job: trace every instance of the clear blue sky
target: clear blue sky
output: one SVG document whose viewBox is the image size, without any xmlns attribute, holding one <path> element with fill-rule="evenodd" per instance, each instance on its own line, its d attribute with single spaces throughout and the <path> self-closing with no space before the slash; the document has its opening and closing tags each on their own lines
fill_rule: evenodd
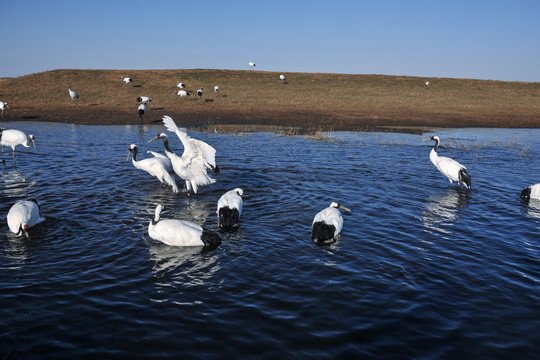
<svg viewBox="0 0 540 360">
<path fill-rule="evenodd" d="M 0 77 L 12 77 L 49 70 L 70 68 L 85 69 L 183 69 L 200 68 L 223 69 L 248 69 L 247 61 L 255 61 L 258 70 L 285 72 L 321 72 L 363 74 L 377 74 L 529 81 L 540 82 L 540 0 L 430 1 L 361 1 L 297 1 L 293 0 L 251 1 L 176 0 L 172 1 L 116 1 L 112 0 L 56 1 L 0 0 Z"/>
</svg>

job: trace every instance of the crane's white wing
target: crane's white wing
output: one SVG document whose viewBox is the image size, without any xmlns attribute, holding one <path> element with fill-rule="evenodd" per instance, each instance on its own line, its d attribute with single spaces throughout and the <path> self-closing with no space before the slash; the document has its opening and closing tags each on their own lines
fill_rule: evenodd
<svg viewBox="0 0 540 360">
<path fill-rule="evenodd" d="M 191 145 L 189 140 L 191 139 L 187 134 L 187 133 L 179 129 L 176 125 L 171 117 L 165 115 L 162 120 L 164 124 L 168 131 L 176 133 L 176 134 L 181 141 L 183 145 L 184 149 L 184 152 L 182 156 L 186 155 L 191 157 L 192 155 L 190 154 L 194 151 L 191 149 Z"/>
<path fill-rule="evenodd" d="M 184 152 L 182 156 L 186 160 L 188 164 L 194 161 L 200 164 L 205 168 L 215 169 L 216 165 L 215 156 L 216 150 L 211 146 L 201 140 L 193 139 L 187 135 L 187 133 L 179 129 L 170 116 L 163 116 L 163 122 L 169 132 L 170 131 L 176 133 L 184 147 Z"/>
<path fill-rule="evenodd" d="M 147 151 L 147 153 L 153 156 L 154 158 L 159 159 L 160 162 L 163 166 L 168 172 L 172 172 L 173 170 L 172 164 L 169 158 L 166 156 L 156 152 L 151 151 Z"/>
</svg>

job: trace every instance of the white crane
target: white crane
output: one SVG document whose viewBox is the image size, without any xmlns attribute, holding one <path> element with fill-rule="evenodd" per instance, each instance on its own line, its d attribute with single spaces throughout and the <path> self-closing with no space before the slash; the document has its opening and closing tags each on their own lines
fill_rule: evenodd
<svg viewBox="0 0 540 360">
<path fill-rule="evenodd" d="M 341 205 L 337 202 L 332 202 L 329 207 L 324 209 L 315 215 L 312 225 L 311 236 L 312 240 L 318 245 L 322 245 L 329 244 L 337 240 L 342 230 L 343 224 L 343 219 L 339 208 L 350 212 L 351 210 Z"/>
<path fill-rule="evenodd" d="M 137 98 L 137 102 L 139 102 L 145 104 L 145 105 L 152 101 L 152 99 L 148 97 L 144 96 L 141 96 Z"/>
<path fill-rule="evenodd" d="M 175 94 L 181 97 L 189 96 L 191 95 L 187 92 L 189 91 L 183 90 L 179 90 L 174 92 Z"/>
<path fill-rule="evenodd" d="M 46 218 L 41 217 L 39 211 L 39 205 L 35 199 L 31 199 L 27 200 L 22 200 L 15 203 L 10 209 L 7 215 L 7 221 L 10 231 L 18 235 L 23 235 L 27 238 L 29 238 L 28 229 L 44 221 Z"/>
<path fill-rule="evenodd" d="M 429 81 L 426 81 L 425 84 L 426 89 L 429 88 Z"/>
<path fill-rule="evenodd" d="M 203 87 L 202 87 L 198 89 L 197 92 L 198 97 L 201 98 L 203 94 Z"/>
<path fill-rule="evenodd" d="M 69 84 L 68 86 L 69 94 L 72 100 L 78 100 L 79 98 L 79 97 L 78 93 L 72 90 L 71 87 L 73 85 Z"/>
<path fill-rule="evenodd" d="M 138 151 L 138 147 L 134 144 L 129 145 L 129 152 L 126 160 L 129 160 L 130 155 L 132 154 L 132 162 L 135 168 L 145 171 L 151 175 L 157 177 L 163 185 L 168 184 L 173 188 L 174 193 L 180 192 L 176 184 L 174 177 L 171 173 L 173 170 L 171 162 L 167 157 L 155 152 L 148 151 L 148 153 L 154 157 L 138 160 L 136 158 Z"/>
<path fill-rule="evenodd" d="M 448 178 L 452 185 L 452 181 L 456 181 L 459 185 L 463 184 L 466 188 L 471 189 L 471 179 L 470 175 L 466 172 L 466 167 L 462 165 L 456 161 L 448 157 L 439 157 L 437 151 L 438 145 L 440 144 L 440 140 L 438 136 L 433 136 L 430 138 L 424 139 L 424 141 L 435 140 L 435 144 L 429 155 L 430 160 L 441 173 Z"/>
<path fill-rule="evenodd" d="M 163 120 L 164 124 L 168 130 L 177 134 L 183 145 L 184 151 L 181 157 L 178 156 L 170 149 L 167 135 L 161 132 L 149 141 L 150 142 L 161 138 L 164 143 L 166 155 L 171 161 L 175 173 L 186 181 L 186 190 L 189 196 L 191 191 L 197 193 L 198 187 L 214 183 L 216 180 L 210 177 L 207 173 L 207 169 L 211 169 L 216 173 L 220 172 L 215 160 L 215 154 L 216 150 L 205 142 L 191 138 L 184 131 L 180 130 L 169 116 L 164 116 Z"/>
<path fill-rule="evenodd" d="M 218 85 L 214 86 L 214 91 L 216 96 L 219 96 L 219 91 L 220 89 Z"/>
<path fill-rule="evenodd" d="M 177 87 L 181 89 L 185 89 L 186 86 L 185 83 L 179 82 L 176 84 Z"/>
<path fill-rule="evenodd" d="M 280 81 L 284 82 L 286 79 L 285 75 L 281 74 L 279 77 Z"/>
<path fill-rule="evenodd" d="M 146 107 L 145 104 L 140 104 L 138 107 L 138 114 L 139 118 L 141 118 L 145 115 L 146 111 Z"/>
<path fill-rule="evenodd" d="M 131 82 L 133 82 L 132 78 L 128 77 L 121 77 L 121 80 L 127 84 Z"/>
<path fill-rule="evenodd" d="M 242 198 L 243 194 L 243 190 L 240 188 L 236 188 L 229 191 L 222 195 L 219 200 L 217 206 L 218 224 L 220 228 L 227 230 L 231 230 L 239 227 L 239 219 L 241 215 L 243 206 L 243 202 Z"/>
<path fill-rule="evenodd" d="M 7 103 L 8 102 L 4 102 L 0 101 L 0 109 L 3 117 L 4 109 L 9 109 L 9 107 Z"/>
<path fill-rule="evenodd" d="M 21 145 L 25 147 L 29 147 L 33 145 L 35 149 L 34 135 L 30 135 L 26 136 L 26 134 L 20 130 L 12 129 L 6 130 L 0 129 L 0 144 L 2 148 L 3 165 L 5 166 L 4 146 L 10 146 L 13 151 L 14 167 L 16 170 L 16 163 L 15 150 L 16 146 Z"/>
<path fill-rule="evenodd" d="M 526 201 L 530 201 L 530 199 L 540 200 L 540 183 L 536 183 L 536 184 L 528 186 L 527 188 L 523 189 L 520 195 L 521 198 Z"/>
<path fill-rule="evenodd" d="M 254 62 L 250 61 L 249 60 L 248 64 L 252 69 L 256 67 L 256 64 Z"/>
<path fill-rule="evenodd" d="M 159 204 L 155 210 L 155 215 L 153 219 L 149 224 L 148 229 L 149 236 L 153 239 L 171 246 L 202 246 L 214 248 L 220 245 L 222 240 L 217 234 L 200 226 L 200 225 L 191 222 L 175 219 L 161 219 L 160 215 L 165 209 L 164 205 Z"/>
</svg>

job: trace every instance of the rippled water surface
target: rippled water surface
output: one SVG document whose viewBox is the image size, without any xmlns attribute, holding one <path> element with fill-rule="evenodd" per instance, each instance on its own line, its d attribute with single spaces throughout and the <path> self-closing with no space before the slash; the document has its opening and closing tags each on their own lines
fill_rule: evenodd
<svg viewBox="0 0 540 360">
<path fill-rule="evenodd" d="M 1 175 L 0 274 L 0 349 L 3 357 L 100 358 L 392 358 L 404 359 L 449 358 L 531 358 L 538 355 L 540 320 L 539 254 L 540 202 L 525 203 L 518 197 L 522 188 L 540 181 L 540 130 L 467 129 L 442 131 L 440 155 L 451 156 L 468 167 L 473 187 L 469 193 L 451 185 L 428 160 L 431 143 L 422 142 L 419 135 L 371 133 L 334 133 L 325 141 L 265 133 L 245 134 L 188 133 L 216 147 L 221 171 L 216 182 L 190 197 L 163 188 L 158 181 L 126 161 L 129 143 L 137 143 L 141 160 L 147 150 L 162 151 L 162 142 L 146 143 L 164 126 L 85 126 L 26 122 L 1 124 L 35 134 L 37 149 L 18 148 L 18 172 L 13 171 L 11 155 L 7 150 L 7 168 Z M 172 210 L 162 216 L 190 220 L 217 231 L 216 203 L 221 194 L 236 187 L 244 188 L 244 210 L 239 231 L 223 235 L 223 244 L 213 251 L 172 247 L 153 242 L 146 232 L 158 202 Z M 313 216 L 335 199 L 353 211 L 345 214 L 342 240 L 330 246 L 318 247 L 309 238 Z M 11 235 L 4 217 L 14 201 L 36 197 L 47 220 L 31 230 L 30 241 Z M 171 147 L 179 154 L 182 149 L 179 140 L 171 133 Z"/>
</svg>

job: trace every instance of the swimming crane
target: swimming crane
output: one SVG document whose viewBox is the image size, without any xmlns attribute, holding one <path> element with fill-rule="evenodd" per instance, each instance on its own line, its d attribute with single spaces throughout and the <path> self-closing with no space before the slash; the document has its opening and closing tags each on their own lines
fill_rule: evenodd
<svg viewBox="0 0 540 360">
<path fill-rule="evenodd" d="M 248 64 L 252 69 L 256 67 L 256 64 L 254 62 L 250 61 L 249 60 Z"/>
<path fill-rule="evenodd" d="M 72 90 L 71 87 L 73 85 L 69 84 L 68 86 L 69 94 L 72 100 L 78 100 L 79 98 L 79 97 L 78 93 Z"/>
<path fill-rule="evenodd" d="M 144 96 L 141 96 L 137 98 L 137 102 L 143 103 L 145 105 L 152 101 L 152 99 L 148 97 Z"/>
<path fill-rule="evenodd" d="M 19 236 L 22 235 L 29 239 L 28 229 L 44 221 L 46 218 L 41 217 L 39 211 L 39 205 L 35 199 L 30 199 L 28 200 L 22 200 L 15 203 L 10 209 L 7 215 L 7 221 L 9 230 Z"/>
<path fill-rule="evenodd" d="M 456 181 L 459 185 L 463 184 L 466 188 L 471 189 L 471 179 L 470 175 L 466 172 L 466 167 L 462 165 L 456 161 L 448 157 L 438 157 L 437 149 L 440 143 L 440 140 L 438 136 L 433 136 L 430 138 L 424 139 L 424 141 L 432 140 L 436 142 L 433 148 L 430 153 L 430 160 L 442 174 L 448 178 L 452 185 L 452 181 Z"/>
<path fill-rule="evenodd" d="M 181 97 L 189 96 L 191 95 L 187 92 L 189 91 L 183 90 L 178 90 L 173 93 Z"/>
<path fill-rule="evenodd" d="M 121 80 L 127 84 L 131 82 L 133 82 L 133 80 L 129 77 L 121 77 Z"/>
<path fill-rule="evenodd" d="M 185 83 L 179 82 L 176 84 L 177 87 L 181 89 L 185 89 L 186 85 L 185 87 Z"/>
<path fill-rule="evenodd" d="M 527 188 L 523 189 L 520 195 L 520 196 L 523 200 L 528 201 L 532 199 L 540 200 L 540 183 L 536 183 L 536 184 L 528 186 Z"/>
<path fill-rule="evenodd" d="M 12 129 L 6 130 L 0 129 L 0 144 L 2 148 L 2 160 L 4 167 L 6 166 L 5 161 L 4 150 L 4 146 L 10 146 L 13 151 L 14 167 L 16 170 L 16 163 L 15 150 L 16 146 L 21 145 L 25 147 L 29 147 L 33 145 L 35 149 L 34 135 L 30 135 L 26 136 L 26 134 L 20 130 Z"/>
<path fill-rule="evenodd" d="M 188 136 L 186 132 L 180 130 L 170 116 L 164 116 L 163 119 L 164 124 L 168 130 L 177 134 L 183 145 L 184 151 L 181 157 L 178 156 L 170 149 L 167 135 L 161 132 L 149 141 L 150 142 L 161 138 L 164 143 L 166 155 L 171 161 L 174 170 L 176 174 L 186 181 L 186 189 L 189 196 L 191 191 L 197 193 L 198 187 L 214 183 L 216 180 L 210 177 L 207 173 L 207 169 L 211 169 L 216 173 L 220 172 L 215 160 L 215 154 L 216 150 L 213 147 L 202 141 L 194 139 Z"/>
<path fill-rule="evenodd" d="M 138 114 L 139 118 L 141 118 L 145 115 L 146 111 L 146 107 L 145 104 L 140 104 L 138 107 Z"/>
<path fill-rule="evenodd" d="M 220 245 L 222 240 L 217 234 L 200 226 L 200 225 L 191 222 L 175 219 L 161 219 L 160 215 L 166 209 L 162 204 L 156 206 L 154 219 L 149 222 L 148 231 L 150 237 L 167 245 L 174 246 L 193 246 L 216 247 Z"/>
<path fill-rule="evenodd" d="M 231 230 L 239 227 L 239 219 L 241 215 L 243 206 L 243 202 L 242 198 L 243 194 L 243 190 L 240 188 L 236 188 L 229 191 L 222 195 L 219 200 L 217 206 L 218 224 L 221 229 L 227 230 Z"/>
<path fill-rule="evenodd" d="M 214 85 L 214 90 L 216 97 L 219 96 L 219 91 L 220 89 L 218 85 L 216 85 L 215 87 Z"/>
<path fill-rule="evenodd" d="M 173 170 L 171 162 L 167 157 L 157 153 L 149 151 L 148 153 L 154 157 L 138 160 L 136 158 L 138 151 L 138 147 L 134 144 L 129 145 L 129 152 L 126 160 L 129 160 L 130 155 L 132 154 L 132 162 L 135 168 L 145 171 L 151 175 L 157 177 L 163 185 L 168 184 L 173 188 L 174 193 L 180 192 L 176 184 L 174 176 L 171 173 Z"/>
<path fill-rule="evenodd" d="M 342 230 L 343 224 L 343 219 L 339 209 L 342 209 L 350 212 L 351 210 L 341 205 L 337 202 L 332 202 L 329 207 L 324 209 L 315 215 L 312 225 L 311 236 L 312 240 L 318 245 L 322 245 L 329 244 L 337 240 Z"/>
<path fill-rule="evenodd" d="M 202 87 L 198 89 L 197 92 L 198 97 L 201 98 L 203 94 L 203 87 Z"/>
</svg>

